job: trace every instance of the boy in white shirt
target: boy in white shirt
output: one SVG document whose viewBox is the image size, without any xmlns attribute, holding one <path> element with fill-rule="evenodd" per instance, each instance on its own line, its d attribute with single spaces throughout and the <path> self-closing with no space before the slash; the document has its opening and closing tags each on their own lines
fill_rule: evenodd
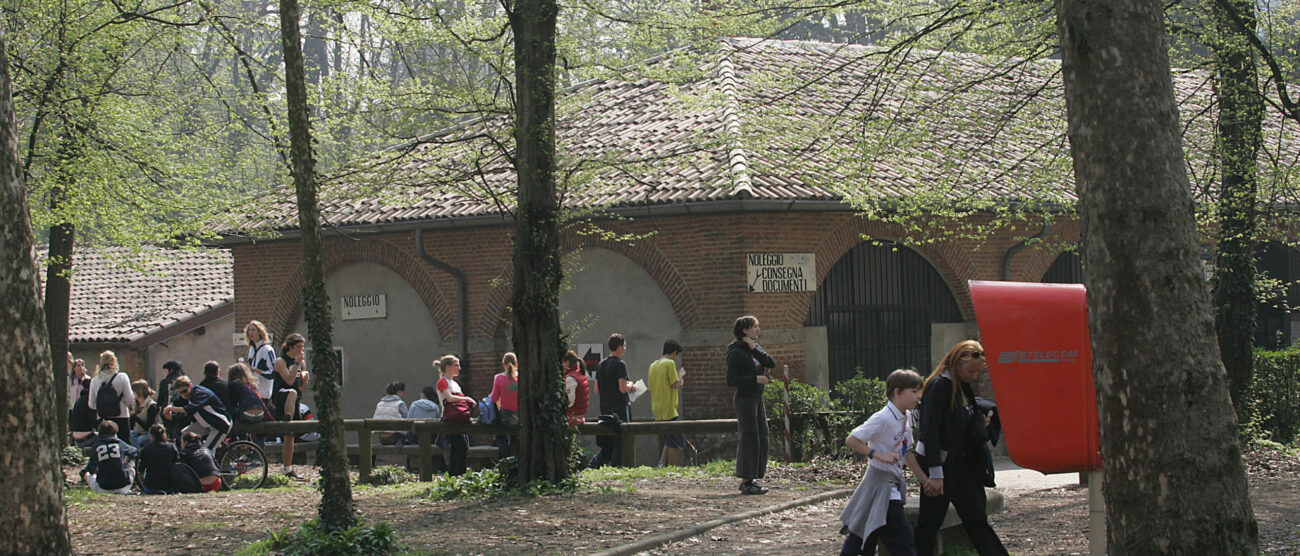
<svg viewBox="0 0 1300 556">
<path fill-rule="evenodd" d="M 906 517 L 904 506 L 906 483 L 903 477 L 904 462 L 913 474 L 924 481 L 926 477 L 910 448 L 913 443 L 911 410 L 919 404 L 923 379 L 915 370 L 899 369 L 890 374 L 886 381 L 888 403 L 850 433 L 846 440 L 846 446 L 868 457 L 869 464 L 860 483 L 840 516 L 843 527 L 840 533 L 848 535 L 841 549 L 840 555 L 874 555 L 878 540 L 895 556 L 917 555 L 912 529 Z"/>
</svg>

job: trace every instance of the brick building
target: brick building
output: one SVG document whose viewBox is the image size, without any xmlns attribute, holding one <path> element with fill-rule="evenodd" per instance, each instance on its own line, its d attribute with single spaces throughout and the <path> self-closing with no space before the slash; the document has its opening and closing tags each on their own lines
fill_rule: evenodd
<svg viewBox="0 0 1300 556">
<path fill-rule="evenodd" d="M 1035 79 L 1054 79 L 1056 61 L 1018 64 L 966 93 L 987 101 L 943 97 L 906 116 L 903 108 L 933 75 L 972 75 L 1001 63 L 966 55 L 928 55 L 903 69 L 899 85 L 873 81 L 867 47 L 812 43 L 730 40 L 700 78 L 677 84 L 648 79 L 593 83 L 577 89 L 561 119 L 558 144 L 571 160 L 599 161 L 585 178 L 601 187 L 566 196 L 565 206 L 599 209 L 565 227 L 567 285 L 560 304 L 571 344 L 600 348 L 611 331 L 627 335 L 632 379 L 643 378 L 665 339 L 676 338 L 685 346 L 683 365 L 689 372 L 681 398 L 686 418 L 730 417 L 732 391 L 724 384 L 724 353 L 735 317 L 752 313 L 762 321 L 762 345 L 797 378 L 828 388 L 858 367 L 877 377 L 904 365 L 927 371 L 954 342 L 977 335 L 967 280 L 1040 281 L 1080 232 L 1074 220 L 1031 210 L 1016 227 L 989 225 L 995 211 L 976 208 L 957 216 L 923 217 L 908 224 L 863 215 L 847 200 L 852 190 L 901 201 L 934 184 L 943 184 L 940 201 L 958 204 L 1071 203 L 1073 192 L 1060 93 L 1042 93 L 998 127 L 985 120 L 990 104 L 1008 102 Z M 513 222 L 482 191 L 510 192 L 515 177 L 500 156 L 467 160 L 471 153 L 492 152 L 471 136 L 502 131 L 468 124 L 410 148 L 369 186 L 335 187 L 322 192 L 322 214 L 328 223 L 325 259 L 327 286 L 335 315 L 334 341 L 344 364 L 344 410 L 347 417 L 369 416 L 389 380 L 403 380 L 409 397 L 436 378 L 429 362 L 443 353 L 468 353 L 465 389 L 474 398 L 487 394 L 501 354 L 510 349 L 508 320 Z M 234 258 L 236 327 L 261 319 L 277 338 L 290 331 L 306 332 L 300 299 L 304 279 L 291 189 L 269 201 L 271 210 L 239 222 L 238 230 L 274 230 L 279 236 L 260 240 L 231 231 L 223 242 Z M 919 129 L 913 135 L 866 154 L 823 117 L 846 106 L 863 114 L 854 133 L 872 134 L 872 122 L 906 120 Z M 1209 93 L 1184 74 L 1178 84 L 1190 106 L 1189 134 L 1204 133 L 1211 123 L 1195 116 Z M 1077 261 L 1066 254 L 1053 276 L 1078 276 Z M 926 233 L 956 227 L 981 230 L 975 234 Z M 633 416 L 649 417 L 649 403 L 637 402 Z M 1206 162 L 1192 155 L 1194 175 L 1203 176 Z M 776 75 L 805 85 L 785 89 Z"/>
</svg>

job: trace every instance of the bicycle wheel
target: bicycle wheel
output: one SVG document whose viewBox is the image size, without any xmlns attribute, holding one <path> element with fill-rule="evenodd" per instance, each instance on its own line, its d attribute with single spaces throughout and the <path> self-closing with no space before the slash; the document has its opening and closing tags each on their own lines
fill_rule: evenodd
<svg viewBox="0 0 1300 556">
<path fill-rule="evenodd" d="M 219 467 L 223 483 L 233 489 L 250 489 L 259 488 L 263 483 L 268 473 L 268 468 L 263 450 L 255 443 L 248 441 L 235 441 L 227 445 L 220 458 Z"/>
</svg>

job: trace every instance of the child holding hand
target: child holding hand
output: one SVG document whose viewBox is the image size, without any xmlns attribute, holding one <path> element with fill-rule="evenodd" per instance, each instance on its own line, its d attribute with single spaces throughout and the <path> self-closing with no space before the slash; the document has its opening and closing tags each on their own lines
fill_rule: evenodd
<svg viewBox="0 0 1300 556">
<path fill-rule="evenodd" d="M 912 529 L 904 511 L 906 484 L 903 475 L 904 462 L 921 481 L 927 480 L 914 454 L 909 448 L 913 444 L 911 411 L 919 404 L 923 379 L 916 371 L 901 369 L 890 374 L 886 381 L 888 403 L 850 433 L 846 440 L 847 446 L 868 458 L 869 464 L 860 483 L 840 516 L 843 527 L 840 533 L 848 535 L 841 549 L 841 556 L 875 554 L 877 542 L 882 542 L 892 555 L 917 555 Z"/>
</svg>

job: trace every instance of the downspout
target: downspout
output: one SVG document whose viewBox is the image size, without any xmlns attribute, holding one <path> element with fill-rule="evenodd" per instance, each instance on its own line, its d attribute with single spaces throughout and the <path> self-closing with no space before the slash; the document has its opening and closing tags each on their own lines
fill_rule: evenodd
<svg viewBox="0 0 1300 556">
<path fill-rule="evenodd" d="M 1010 281 L 1011 277 L 1011 259 L 1018 253 L 1028 247 L 1028 243 L 1032 240 L 1041 240 L 1047 236 L 1051 227 L 1050 223 L 1044 223 L 1042 229 L 1034 235 L 1009 248 L 1004 256 L 1001 275 L 1001 280 L 1006 281 Z"/>
<path fill-rule="evenodd" d="M 468 297 L 467 282 L 462 272 L 458 269 L 431 256 L 425 251 L 423 239 L 423 229 L 416 228 L 416 250 L 421 259 L 431 265 L 451 275 L 457 283 L 458 297 L 458 333 L 460 341 L 460 358 L 463 371 L 469 371 L 468 328 Z"/>
</svg>

